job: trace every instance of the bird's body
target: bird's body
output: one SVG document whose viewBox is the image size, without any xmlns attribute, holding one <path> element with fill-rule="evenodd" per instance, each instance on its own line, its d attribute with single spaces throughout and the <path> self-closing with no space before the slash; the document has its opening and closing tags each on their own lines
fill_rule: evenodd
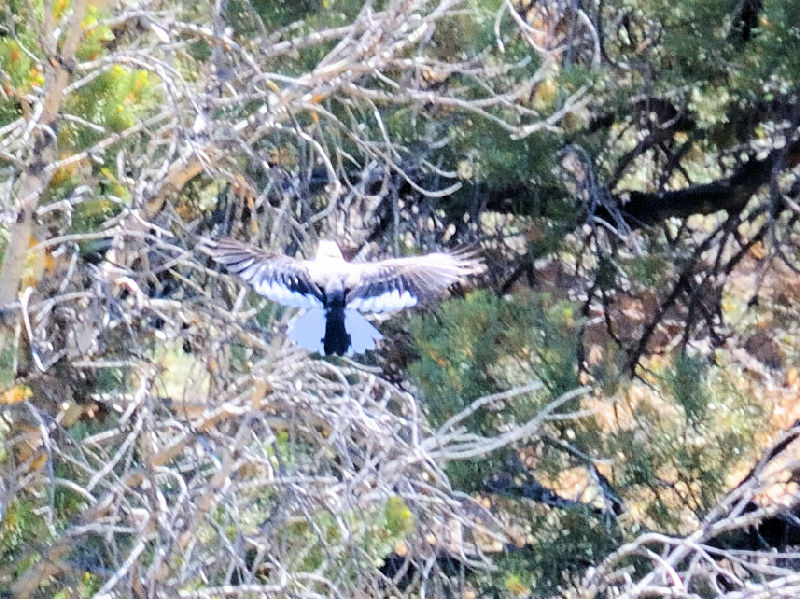
<svg viewBox="0 0 800 599">
<path fill-rule="evenodd" d="M 445 290 L 463 277 L 483 271 L 483 264 L 471 254 L 434 253 L 418 257 L 396 259 L 370 263 L 350 263 L 345 260 L 336 244 L 328 240 L 321 241 L 314 260 L 297 260 L 281 254 L 258 249 L 231 239 L 203 242 L 201 249 L 230 271 L 251 284 L 257 293 L 284 305 L 306 308 L 307 312 L 293 323 L 289 336 L 301 347 L 327 354 L 361 353 L 374 347 L 381 334 L 358 312 L 390 312 L 413 306 Z"/>
</svg>

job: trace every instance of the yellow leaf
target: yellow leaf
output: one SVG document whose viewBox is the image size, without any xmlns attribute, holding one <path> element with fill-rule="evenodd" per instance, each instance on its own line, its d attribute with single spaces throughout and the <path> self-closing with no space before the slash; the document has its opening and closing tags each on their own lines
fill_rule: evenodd
<svg viewBox="0 0 800 599">
<path fill-rule="evenodd" d="M 766 254 L 766 250 L 764 246 L 763 242 L 759 241 L 750 248 L 750 252 L 756 259 L 760 259 L 764 258 Z"/>
<path fill-rule="evenodd" d="M 42 279 L 46 265 L 46 253 L 44 248 L 40 248 L 28 252 L 25 259 L 23 269 L 21 280 L 21 285 L 22 289 L 29 287 L 35 287 Z M 39 241 L 32 235 L 29 240 L 29 248 L 35 246 Z"/>
<path fill-rule="evenodd" d="M 519 596 L 527 595 L 529 592 L 529 588 L 524 584 L 522 582 L 518 576 L 514 575 L 509 575 L 505 581 L 505 586 L 508 591 L 513 594 Z"/>
<path fill-rule="evenodd" d="M 533 88 L 532 101 L 532 108 L 538 112 L 543 112 L 552 108 L 558 96 L 559 88 L 558 83 L 554 80 L 549 78 L 537 83 Z"/>
<path fill-rule="evenodd" d="M 44 466 L 47 460 L 47 453 L 44 451 L 40 451 L 38 456 L 31 462 L 30 469 L 31 471 L 36 470 L 41 470 Z"/>
<path fill-rule="evenodd" d="M 0 404 L 13 404 L 27 401 L 32 395 L 31 389 L 24 385 L 17 385 L 11 389 L 0 393 Z"/>
<path fill-rule="evenodd" d="M 800 379 L 800 374 L 796 367 L 792 367 L 787 370 L 786 377 L 786 384 L 791 387 L 795 387 Z"/>
<path fill-rule="evenodd" d="M 74 402 L 68 402 L 67 406 L 61 408 L 60 417 L 61 426 L 69 427 L 76 423 L 82 416 L 84 412 L 83 406 Z"/>
</svg>

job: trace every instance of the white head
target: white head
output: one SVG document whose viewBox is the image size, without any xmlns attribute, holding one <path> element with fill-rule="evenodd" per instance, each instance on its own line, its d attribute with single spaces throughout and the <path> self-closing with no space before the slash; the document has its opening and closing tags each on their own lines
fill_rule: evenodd
<svg viewBox="0 0 800 599">
<path fill-rule="evenodd" d="M 322 239 L 320 242 L 315 256 L 315 260 L 331 260 L 331 259 L 343 261 L 343 256 L 335 241 Z"/>
</svg>

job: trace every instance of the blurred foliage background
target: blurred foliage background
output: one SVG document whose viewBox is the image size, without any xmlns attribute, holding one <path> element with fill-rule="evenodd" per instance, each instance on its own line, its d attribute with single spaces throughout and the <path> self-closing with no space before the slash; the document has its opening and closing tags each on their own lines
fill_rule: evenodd
<svg viewBox="0 0 800 599">
<path fill-rule="evenodd" d="M 796 590 L 797 501 L 796 442 L 800 306 L 800 96 L 800 12 L 794 0 L 610 0 L 593 2 L 557 0 L 219 0 L 215 1 L 7 0 L 0 10 L 0 593 L 13 597 L 389 597 L 738 597 Z M 193 250 L 200 238 L 226 235 L 304 258 L 322 237 L 335 238 L 347 256 L 360 261 L 465 246 L 481 249 L 488 273 L 456 289 L 444 303 L 379 322 L 385 340 L 378 351 L 346 361 L 304 355 L 283 334 L 294 313 L 248 292 Z"/>
</svg>

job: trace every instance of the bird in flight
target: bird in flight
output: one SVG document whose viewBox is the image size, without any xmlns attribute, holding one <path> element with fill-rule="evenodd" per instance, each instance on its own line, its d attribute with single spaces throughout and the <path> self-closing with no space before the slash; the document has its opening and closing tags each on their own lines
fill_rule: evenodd
<svg viewBox="0 0 800 599">
<path fill-rule="evenodd" d="M 288 333 L 296 344 L 312 352 L 340 355 L 358 353 L 373 349 L 381 334 L 360 313 L 387 313 L 417 305 L 438 295 L 463 278 L 484 272 L 484 265 L 474 252 L 464 251 L 453 253 L 438 252 L 420 256 L 361 263 L 347 263 L 335 242 L 322 239 L 313 260 L 298 260 L 280 253 L 260 249 L 229 238 L 217 240 L 203 240 L 198 248 L 231 272 L 250 284 L 257 293 L 286 306 L 305 308 L 307 312 L 293 323 Z"/>
</svg>

